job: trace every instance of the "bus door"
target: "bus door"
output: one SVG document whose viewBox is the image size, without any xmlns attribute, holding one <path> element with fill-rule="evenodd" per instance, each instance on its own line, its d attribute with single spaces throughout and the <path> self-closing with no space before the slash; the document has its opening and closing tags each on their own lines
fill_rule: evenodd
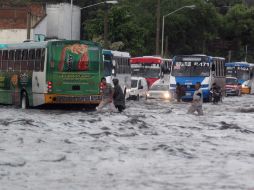
<svg viewBox="0 0 254 190">
<path fill-rule="evenodd" d="M 34 57 L 34 61 L 29 63 L 29 70 L 31 70 L 33 71 L 32 78 L 32 92 L 36 94 L 43 94 L 47 92 L 46 74 L 45 70 L 44 70 L 46 62 L 45 59 L 46 50 L 44 49 L 37 49 L 32 53 L 35 53 Z"/>
</svg>

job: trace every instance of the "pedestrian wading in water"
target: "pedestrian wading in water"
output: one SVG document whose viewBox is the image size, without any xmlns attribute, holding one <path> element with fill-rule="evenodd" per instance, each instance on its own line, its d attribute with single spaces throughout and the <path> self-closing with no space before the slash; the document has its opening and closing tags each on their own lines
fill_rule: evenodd
<svg viewBox="0 0 254 190">
<path fill-rule="evenodd" d="M 182 97 L 185 96 L 185 90 L 183 86 L 178 83 L 176 85 L 176 94 L 177 102 L 178 102 L 182 101 Z"/>
<path fill-rule="evenodd" d="M 198 115 L 203 115 L 203 111 L 202 107 L 203 101 L 203 93 L 202 91 L 200 82 L 197 82 L 195 86 L 195 91 L 193 95 L 193 98 L 192 103 L 188 111 L 189 114 L 194 114 L 197 110 Z"/>
<path fill-rule="evenodd" d="M 122 89 L 120 85 L 119 84 L 119 80 L 117 79 L 113 79 L 114 89 L 113 100 L 115 107 L 119 110 L 117 111 L 122 112 L 125 108 L 125 97 Z"/>
<path fill-rule="evenodd" d="M 116 109 L 113 103 L 113 98 L 114 90 L 111 85 L 112 84 L 110 84 L 106 82 L 106 78 L 103 77 L 101 80 L 100 87 L 100 91 L 102 98 L 102 99 L 98 107 L 97 106 L 97 111 L 102 111 L 103 108 L 107 106 L 109 106 L 109 110 L 112 112 L 115 112 L 116 110 Z"/>
</svg>

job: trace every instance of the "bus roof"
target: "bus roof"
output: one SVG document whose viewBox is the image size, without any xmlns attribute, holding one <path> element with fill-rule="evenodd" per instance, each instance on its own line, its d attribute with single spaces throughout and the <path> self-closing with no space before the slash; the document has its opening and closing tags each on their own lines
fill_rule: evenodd
<svg viewBox="0 0 254 190">
<path fill-rule="evenodd" d="M 23 49 L 38 48 L 43 48 L 47 46 L 48 42 L 49 41 L 44 41 L 46 42 L 28 42 L 13 44 L 5 44 L 4 46 L 0 46 L 0 49 L 17 49 L 21 48 Z"/>
<path fill-rule="evenodd" d="M 199 57 L 203 58 L 206 57 L 210 59 L 214 59 L 225 60 L 225 58 L 223 57 L 218 57 L 210 56 L 203 54 L 194 54 L 190 55 L 177 55 L 173 57 L 174 61 L 176 57 L 186 57 L 193 58 L 191 57 L 195 58 L 193 57 Z"/>
<path fill-rule="evenodd" d="M 14 44 L 0 44 L 0 49 L 27 49 L 42 48 L 46 48 L 49 43 L 60 42 L 67 42 L 65 43 L 74 42 L 72 43 L 78 42 L 82 42 L 80 41 L 74 40 L 48 40 L 50 41 L 34 42 L 26 42 Z M 81 41 L 83 42 L 85 42 L 90 45 L 97 45 L 96 43 L 88 41 Z"/>
<path fill-rule="evenodd" d="M 229 62 L 224 64 L 226 65 L 224 66 L 229 67 L 237 67 L 235 66 L 244 67 L 250 67 L 251 65 L 249 63 L 245 62 Z"/>
<path fill-rule="evenodd" d="M 5 48 L 6 46 L 6 44 L 0 44 L 0 48 Z"/>
<path fill-rule="evenodd" d="M 131 57 L 129 52 L 126 52 L 116 51 L 103 49 L 103 55 L 112 55 L 116 57 L 126 57 L 130 58 Z"/>
<path fill-rule="evenodd" d="M 130 59 L 130 63 L 132 64 L 145 63 L 157 64 L 161 63 L 162 58 L 160 57 L 149 56 L 145 56 L 143 57 L 135 57 Z"/>
</svg>

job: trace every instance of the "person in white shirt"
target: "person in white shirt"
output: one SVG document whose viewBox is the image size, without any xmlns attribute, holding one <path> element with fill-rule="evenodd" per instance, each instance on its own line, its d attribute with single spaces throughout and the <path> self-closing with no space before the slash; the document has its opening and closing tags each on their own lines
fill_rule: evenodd
<svg viewBox="0 0 254 190">
<path fill-rule="evenodd" d="M 204 114 L 203 111 L 202 107 L 203 101 L 203 93 L 202 91 L 200 82 L 197 82 L 195 86 L 195 90 L 196 89 L 193 95 L 193 100 L 191 105 L 188 111 L 189 114 L 194 114 L 196 110 L 198 113 L 198 115 L 202 115 Z"/>
</svg>

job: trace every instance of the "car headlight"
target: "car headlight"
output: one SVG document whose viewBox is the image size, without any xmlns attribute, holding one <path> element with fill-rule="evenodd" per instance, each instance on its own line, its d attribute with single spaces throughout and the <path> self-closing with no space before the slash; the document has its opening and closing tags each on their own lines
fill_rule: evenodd
<svg viewBox="0 0 254 190">
<path fill-rule="evenodd" d="M 171 93 L 167 92 L 165 93 L 164 94 L 164 98 L 169 99 L 170 98 L 170 94 Z"/>
<path fill-rule="evenodd" d="M 148 98 L 150 95 L 148 92 L 147 94 Z"/>
</svg>

